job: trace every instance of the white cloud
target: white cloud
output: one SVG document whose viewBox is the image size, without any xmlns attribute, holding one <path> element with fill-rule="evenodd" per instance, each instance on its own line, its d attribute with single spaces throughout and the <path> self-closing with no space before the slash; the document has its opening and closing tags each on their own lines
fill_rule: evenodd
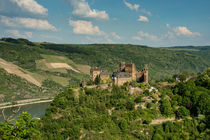
<svg viewBox="0 0 210 140">
<path fill-rule="evenodd" d="M 139 31 L 138 34 L 140 38 L 144 38 L 148 39 L 152 41 L 158 41 L 159 40 L 157 36 L 149 34 L 150 33 L 144 33 L 143 31 Z"/>
<path fill-rule="evenodd" d="M 73 15 L 85 18 L 90 18 L 100 20 L 108 20 L 109 18 L 108 13 L 107 15 L 106 11 L 99 11 L 95 9 L 91 9 L 88 3 L 89 2 L 87 2 L 84 0 L 70 0 L 70 3 L 73 8 L 73 12 L 72 13 Z"/>
<path fill-rule="evenodd" d="M 12 2 L 17 4 L 20 8 L 26 11 L 34 14 L 45 15 L 45 16 L 48 15 L 48 9 L 44 8 L 43 6 L 39 4 L 34 0 L 11 0 Z"/>
<path fill-rule="evenodd" d="M 18 16 L 20 15 L 25 17 L 28 16 L 32 17 L 36 16 L 47 16 L 48 14 L 48 9 L 39 4 L 34 0 L 0 0 L 0 14 L 5 15 L 14 16 Z"/>
<path fill-rule="evenodd" d="M 200 36 L 200 33 L 196 32 L 191 32 L 187 27 L 183 26 L 179 26 L 173 29 L 173 30 L 176 34 L 178 36 L 182 36 L 180 35 L 187 36 Z"/>
<path fill-rule="evenodd" d="M 57 29 L 46 20 L 42 20 L 30 18 L 24 18 L 16 17 L 12 18 L 4 16 L 0 16 L 0 23 L 1 23 L 7 26 L 12 27 L 22 27 L 32 29 L 43 30 L 47 30 L 56 31 Z"/>
<path fill-rule="evenodd" d="M 138 10 L 140 6 L 141 5 L 135 4 L 133 5 L 127 2 L 125 1 L 127 0 L 124 0 L 124 4 L 131 10 L 135 10 L 138 11 Z"/>
<path fill-rule="evenodd" d="M 111 34 L 115 39 L 120 40 L 121 40 L 121 38 L 116 32 L 112 32 Z"/>
<path fill-rule="evenodd" d="M 166 24 L 166 27 L 170 30 L 167 34 L 166 36 L 168 36 L 170 38 L 174 38 L 175 34 L 177 36 L 186 36 L 191 37 L 196 36 L 200 36 L 202 35 L 198 32 L 194 32 L 190 31 L 187 27 L 183 26 L 179 26 L 172 28 L 174 27 L 172 27 L 168 24 Z"/>
<path fill-rule="evenodd" d="M 6 30 L 5 32 L 15 37 L 20 38 L 32 38 L 32 32 L 28 32 L 24 31 L 22 34 L 17 30 Z"/>
<path fill-rule="evenodd" d="M 152 16 L 151 12 L 146 10 L 147 9 L 141 9 L 141 12 L 148 15 L 148 16 Z"/>
<path fill-rule="evenodd" d="M 138 21 L 143 22 L 149 22 L 148 18 L 144 16 L 139 16 L 139 17 Z"/>
<path fill-rule="evenodd" d="M 104 35 L 105 33 L 100 30 L 98 26 L 93 26 L 91 22 L 90 21 L 78 20 L 77 21 L 69 20 L 69 25 L 73 27 L 73 32 L 76 34 L 92 35 Z"/>
<path fill-rule="evenodd" d="M 131 38 L 134 40 L 138 40 L 139 41 L 144 40 L 142 38 L 138 36 L 135 36 Z"/>
</svg>

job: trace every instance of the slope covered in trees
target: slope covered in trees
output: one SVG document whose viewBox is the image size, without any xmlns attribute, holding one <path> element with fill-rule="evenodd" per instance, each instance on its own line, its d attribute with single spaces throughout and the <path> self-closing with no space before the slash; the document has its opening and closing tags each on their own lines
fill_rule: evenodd
<svg viewBox="0 0 210 140">
<path fill-rule="evenodd" d="M 28 99 L 38 98 L 45 97 L 55 96 L 56 95 L 63 90 L 63 87 L 55 82 L 48 79 L 43 82 L 42 87 L 39 87 L 15 75 L 11 74 L 9 74 L 4 70 L 0 68 L 0 103 L 7 102 L 11 102 L 19 100 Z"/>
<path fill-rule="evenodd" d="M 135 82 L 127 83 L 120 87 L 110 85 L 108 88 L 104 89 L 100 88 L 100 85 L 96 88 L 67 87 L 65 91 L 56 96 L 54 100 L 47 109 L 45 115 L 41 117 L 41 120 L 30 119 L 28 114 L 26 113 L 19 117 L 19 118 L 13 126 L 9 122 L 0 123 L 0 138 L 4 139 L 21 138 L 30 138 L 34 139 L 38 138 L 47 139 L 118 139 L 151 139 L 155 140 L 172 139 L 176 140 L 179 139 L 210 139 L 210 111 L 210 69 L 207 69 L 204 73 L 198 74 L 196 78 L 183 82 L 177 82 L 175 86 L 165 86 L 163 87 L 156 83 L 158 91 L 149 91 L 150 86 L 136 83 Z M 140 87 L 145 91 L 143 93 L 135 94 L 130 94 L 130 85 Z M 170 121 L 165 121 L 158 123 L 153 123 L 154 120 L 171 118 L 176 117 Z M 174 80 L 173 78 L 168 81 Z"/>
</svg>

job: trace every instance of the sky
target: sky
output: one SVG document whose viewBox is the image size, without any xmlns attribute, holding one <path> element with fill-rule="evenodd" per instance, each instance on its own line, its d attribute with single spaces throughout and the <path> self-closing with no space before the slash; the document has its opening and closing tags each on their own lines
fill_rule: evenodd
<svg viewBox="0 0 210 140">
<path fill-rule="evenodd" d="M 145 45 L 153 47 L 185 46 L 188 45 L 201 46 L 210 45 L 210 0 L 0 0 L 0 38 L 6 37 L 19 38 L 25 38 L 31 41 L 40 42 L 47 42 L 67 44 L 90 44 L 94 43 L 119 44 L 130 44 Z"/>
</svg>

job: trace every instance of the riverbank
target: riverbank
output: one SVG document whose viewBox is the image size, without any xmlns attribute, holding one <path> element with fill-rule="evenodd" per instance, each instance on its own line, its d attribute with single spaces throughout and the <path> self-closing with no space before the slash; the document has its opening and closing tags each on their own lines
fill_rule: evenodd
<svg viewBox="0 0 210 140">
<path fill-rule="evenodd" d="M 32 104 L 45 103 L 53 101 L 53 98 L 40 98 L 36 99 L 31 99 L 16 101 L 16 102 L 14 105 L 12 102 L 2 103 L 0 105 L 0 109 L 4 109 L 8 108 L 21 106 L 28 105 Z"/>
</svg>

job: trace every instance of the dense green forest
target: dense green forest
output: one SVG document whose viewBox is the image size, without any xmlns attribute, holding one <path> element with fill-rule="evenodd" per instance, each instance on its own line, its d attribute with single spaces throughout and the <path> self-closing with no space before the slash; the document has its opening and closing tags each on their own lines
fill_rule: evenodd
<svg viewBox="0 0 210 140">
<path fill-rule="evenodd" d="M 198 73 L 194 78 L 186 80 L 186 78 L 181 81 L 176 81 L 176 76 L 161 81 L 172 83 L 170 82 L 176 82 L 176 84 L 172 86 L 161 86 L 161 82 L 158 82 L 153 85 L 159 90 L 157 91 L 153 90 L 149 92 L 150 86 L 133 82 L 127 83 L 120 87 L 108 85 L 110 86 L 105 89 L 100 88 L 100 84 L 97 88 L 68 87 L 58 95 L 47 109 L 45 115 L 41 117 L 41 120 L 34 119 L 30 119 L 30 114 L 24 113 L 12 124 L 9 122 L 0 122 L 0 138 L 5 139 L 53 139 L 57 140 L 62 139 L 144 139 L 161 140 L 166 139 L 170 140 L 189 139 L 197 139 L 206 140 L 210 139 L 210 69 L 206 69 L 204 73 Z M 143 89 L 143 93 L 135 94 L 130 94 L 130 86 L 136 86 Z M 153 122 L 161 118 L 175 118 L 169 121 L 165 121 L 158 123 Z"/>
</svg>

